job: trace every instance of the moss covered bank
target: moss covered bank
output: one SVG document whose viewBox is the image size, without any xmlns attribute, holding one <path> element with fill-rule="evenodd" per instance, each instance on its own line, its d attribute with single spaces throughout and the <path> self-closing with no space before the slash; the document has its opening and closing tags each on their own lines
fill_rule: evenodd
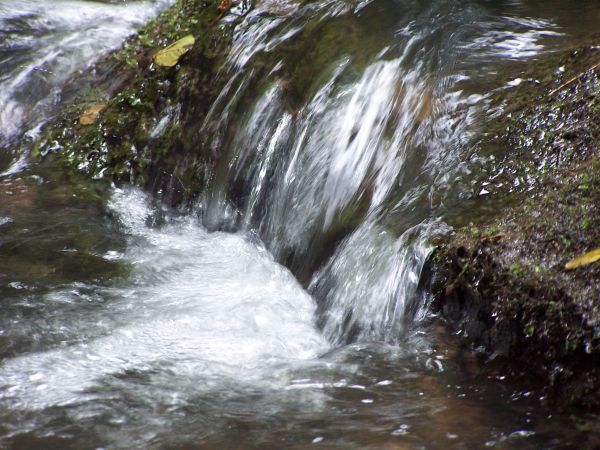
<svg viewBox="0 0 600 450">
<path fill-rule="evenodd" d="M 457 228 L 452 235 L 439 238 L 437 249 L 430 262 L 434 269 L 435 308 L 451 328 L 460 331 L 487 360 L 499 362 L 503 370 L 536 389 L 544 401 L 562 407 L 582 407 L 592 410 L 600 406 L 600 263 L 596 262 L 569 271 L 564 268 L 568 261 L 600 246 L 600 66 L 600 47 L 592 44 L 559 56 L 548 58 L 533 69 L 532 77 L 500 99 L 506 111 L 493 126 L 493 136 L 488 143 L 504 149 L 505 158 L 485 175 L 486 194 L 475 202 L 497 205 L 496 214 Z"/>
<path fill-rule="evenodd" d="M 214 156 L 201 147 L 202 136 L 192 136 L 200 127 L 188 125 L 196 122 L 206 115 L 212 99 L 220 91 L 226 80 L 217 76 L 231 42 L 233 29 L 239 17 L 231 14 L 226 20 L 222 20 L 232 5 L 212 0 L 179 0 L 176 4 L 142 29 L 119 49 L 97 63 L 92 69 L 71 82 L 72 92 L 67 91 L 61 115 L 47 127 L 34 149 L 33 155 L 45 163 L 83 172 L 95 178 L 123 182 L 132 182 L 156 193 L 169 193 L 164 201 L 175 204 L 192 197 L 202 188 Z M 159 67 L 153 61 L 153 56 L 161 49 L 186 35 L 195 36 L 195 44 L 175 67 Z M 92 124 L 82 124 L 79 117 L 96 104 L 101 112 Z"/>
</svg>

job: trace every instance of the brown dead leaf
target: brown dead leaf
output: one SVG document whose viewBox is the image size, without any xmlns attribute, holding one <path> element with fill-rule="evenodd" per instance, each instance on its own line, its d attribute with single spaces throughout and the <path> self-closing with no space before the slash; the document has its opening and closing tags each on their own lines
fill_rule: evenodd
<svg viewBox="0 0 600 450">
<path fill-rule="evenodd" d="M 99 117 L 101 112 L 106 108 L 106 103 L 99 103 L 93 105 L 89 107 L 83 112 L 79 118 L 79 123 L 82 125 L 89 125 L 93 124 L 97 121 Z"/>
<path fill-rule="evenodd" d="M 222 1 L 218 4 L 217 9 L 222 12 L 227 10 L 230 9 L 233 3 L 233 0 L 220 0 Z"/>
</svg>

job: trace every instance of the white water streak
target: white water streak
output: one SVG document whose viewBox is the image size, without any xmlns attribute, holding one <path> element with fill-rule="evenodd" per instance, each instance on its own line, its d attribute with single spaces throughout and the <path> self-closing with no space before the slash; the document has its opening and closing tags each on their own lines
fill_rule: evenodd
<svg viewBox="0 0 600 450">
<path fill-rule="evenodd" d="M 61 87 L 69 78 L 114 48 L 168 4 L 171 0 L 146 1 L 112 4 L 72 0 L 37 1 L 33 0 L 16 0 L 8 2 L 0 2 L 0 24 L 2 41 L 0 47 L 8 57 L 0 62 L 0 144 L 4 144 L 26 129 L 34 129 L 44 122 L 48 114 L 60 100 Z"/>
</svg>

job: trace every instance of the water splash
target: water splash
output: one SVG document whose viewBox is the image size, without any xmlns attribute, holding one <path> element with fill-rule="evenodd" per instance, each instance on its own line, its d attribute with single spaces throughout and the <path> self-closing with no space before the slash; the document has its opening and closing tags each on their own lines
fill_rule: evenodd
<svg viewBox="0 0 600 450">
<path fill-rule="evenodd" d="M 333 343 L 356 339 L 396 340 L 411 314 L 402 312 L 414 301 L 416 281 L 427 254 L 427 212 L 439 206 L 434 198 L 462 168 L 462 156 L 471 136 L 475 115 L 485 103 L 485 96 L 464 94 L 460 86 L 468 76 L 439 74 L 431 70 L 435 53 L 421 51 L 431 45 L 430 36 L 411 21 L 395 33 L 399 41 L 359 64 L 356 55 L 342 53 L 319 70 L 298 108 L 290 106 L 294 84 L 305 80 L 290 79 L 288 61 L 278 58 L 279 51 L 300 47 L 306 38 L 297 28 L 298 17 L 317 16 L 323 20 L 348 14 L 325 2 L 311 8 L 296 6 L 273 17 L 253 13 L 236 30 L 233 50 L 222 72 L 232 77 L 210 111 L 208 123 L 220 132 L 208 146 L 227 157 L 200 203 L 205 223 L 217 228 L 257 233 L 270 252 L 310 286 L 320 303 L 325 333 Z M 269 68 L 258 97 L 251 87 L 258 76 L 253 63 L 266 64 Z M 389 237 L 390 254 L 378 260 L 368 256 L 385 250 L 381 240 L 383 235 L 405 235 L 397 240 Z M 255 96 L 249 109 L 245 96 Z M 400 217 L 397 225 L 391 225 L 390 217 Z M 374 271 L 388 274 L 375 280 Z M 345 295 L 354 289 L 358 296 Z M 321 266 L 317 276 L 311 273 Z M 425 300 L 417 309 L 424 310 Z"/>
<path fill-rule="evenodd" d="M 398 342 L 410 327 L 426 318 L 428 310 L 428 296 L 423 292 L 417 291 L 423 265 L 433 248 L 426 243 L 426 238 L 431 235 L 434 229 L 439 232 L 443 229 L 437 224 L 422 224 L 407 230 L 398 238 L 383 227 L 364 224 L 338 247 L 332 257 L 323 268 L 318 271 L 311 283 L 310 290 L 316 297 L 326 299 L 322 305 L 321 326 L 325 335 L 330 341 L 341 344 L 356 340 Z"/>
<path fill-rule="evenodd" d="M 107 379 L 126 376 L 129 371 L 170 374 L 161 384 L 195 383 L 209 386 L 227 379 L 261 382 L 267 373 L 283 363 L 293 366 L 293 362 L 315 358 L 329 348 L 313 324 L 315 303 L 287 270 L 277 264 L 265 250 L 241 236 L 223 233 L 208 233 L 191 218 L 167 219 L 164 226 L 157 228 L 146 225 L 156 213 L 149 207 L 147 197 L 138 190 L 116 191 L 109 205 L 125 227 L 131 243 L 125 254 L 110 252 L 103 257 L 129 264 L 134 268 L 129 280 L 122 285 L 104 289 L 97 286 L 72 285 L 48 295 L 43 302 L 58 303 L 82 302 L 81 291 L 96 291 L 108 307 L 90 316 L 81 318 L 96 335 L 63 342 L 63 346 L 5 360 L 0 369 L 0 401 L 14 408 L 34 410 L 81 401 L 82 396 L 94 400 L 93 391 Z M 83 330 L 87 327 L 82 323 L 70 327 Z"/>
</svg>

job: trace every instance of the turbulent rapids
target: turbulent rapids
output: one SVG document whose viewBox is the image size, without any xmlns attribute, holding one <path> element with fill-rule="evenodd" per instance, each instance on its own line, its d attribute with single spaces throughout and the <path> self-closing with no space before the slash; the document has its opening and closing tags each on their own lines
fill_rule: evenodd
<svg viewBox="0 0 600 450">
<path fill-rule="evenodd" d="M 281 362 L 314 358 L 329 348 L 313 324 L 314 303 L 286 270 L 276 264 L 266 252 L 239 236 L 207 232 L 191 219 L 174 220 L 158 231 L 145 225 L 152 212 L 144 195 L 137 191 L 126 192 L 117 191 L 109 204 L 132 241 L 125 255 L 111 250 L 102 256 L 106 259 L 126 261 L 134 267 L 130 283 L 98 290 L 90 301 L 113 300 L 109 309 L 87 318 L 91 324 L 81 323 L 80 328 L 89 330 L 98 327 L 93 338 L 82 343 L 9 360 L 1 372 L 3 382 L 9 385 L 7 395 L 26 407 L 37 409 L 72 402 L 77 393 L 93 388 L 97 381 L 108 376 L 166 366 L 172 377 L 205 386 L 230 377 L 250 383 L 271 373 Z M 78 303 L 85 294 L 86 286 L 73 286 L 69 289 L 50 293 L 44 302 Z M 244 274 L 233 278 L 232 273 Z"/>
<path fill-rule="evenodd" d="M 524 61 L 559 47 L 561 39 L 577 34 L 571 9 L 558 18 L 527 1 L 492 6 L 483 1 L 271 1 L 239 3 L 222 21 L 236 20 L 231 47 L 216 71 L 221 88 L 202 113 L 193 95 L 167 104 L 146 127 L 150 146 L 181 126 L 194 153 L 163 156 L 178 167 L 196 162 L 199 154 L 211 154 L 215 163 L 200 192 L 179 209 L 166 206 L 164 189 L 153 196 L 129 184 L 108 187 L 97 180 L 63 176 L 29 157 L 44 125 L 56 117 L 72 80 L 172 2 L 164 1 L 0 1 L 0 295 L 0 446 L 25 448 L 301 448 L 319 444 L 335 448 L 470 448 L 499 445 L 503 448 L 539 448 L 556 437 L 543 414 L 533 414 L 525 394 L 522 403 L 510 405 L 493 380 L 474 380 L 476 362 L 430 324 L 429 295 L 420 285 L 422 268 L 431 250 L 426 238 L 445 229 L 444 216 L 460 212 L 461 202 L 479 193 L 471 172 L 494 159 L 477 145 L 481 124 L 494 115 L 487 109 L 490 91 L 512 88 L 498 81 L 498 72 L 516 71 Z"/>
</svg>

